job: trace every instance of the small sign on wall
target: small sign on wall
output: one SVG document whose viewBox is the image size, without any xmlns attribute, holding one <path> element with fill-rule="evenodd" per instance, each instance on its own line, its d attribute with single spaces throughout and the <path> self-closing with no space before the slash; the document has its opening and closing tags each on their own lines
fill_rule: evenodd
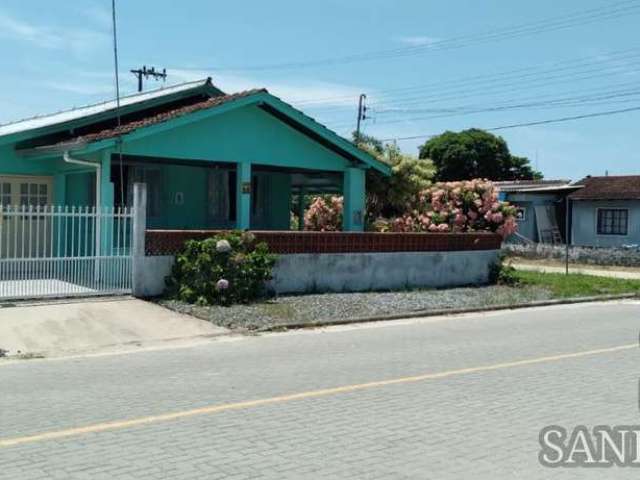
<svg viewBox="0 0 640 480">
<path fill-rule="evenodd" d="M 244 194 L 250 194 L 251 192 L 251 182 L 242 182 L 241 188 L 241 192 Z"/>
</svg>

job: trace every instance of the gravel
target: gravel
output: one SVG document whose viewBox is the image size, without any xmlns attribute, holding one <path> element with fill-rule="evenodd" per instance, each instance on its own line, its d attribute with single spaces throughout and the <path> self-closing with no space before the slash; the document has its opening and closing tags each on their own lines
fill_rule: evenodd
<svg viewBox="0 0 640 480">
<path fill-rule="evenodd" d="M 229 307 L 214 306 L 202 307 L 166 299 L 158 300 L 159 304 L 176 311 L 210 321 L 217 325 L 233 329 L 260 330 L 302 323 L 328 322 L 352 318 L 409 313 L 417 311 L 483 307 L 495 305 L 512 305 L 551 299 L 552 293 L 541 287 L 523 286 L 516 288 L 504 286 L 488 286 L 486 287 L 460 288 L 437 290 L 423 290 L 392 292 L 332 293 L 289 296 L 283 296 L 248 305 L 236 305 Z"/>
</svg>

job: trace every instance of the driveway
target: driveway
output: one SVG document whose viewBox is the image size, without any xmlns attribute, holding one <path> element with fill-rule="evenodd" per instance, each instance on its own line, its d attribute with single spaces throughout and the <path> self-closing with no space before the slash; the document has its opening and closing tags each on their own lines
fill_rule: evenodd
<svg viewBox="0 0 640 480">
<path fill-rule="evenodd" d="M 22 479 L 218 479 L 488 479 L 600 479 L 637 478 L 637 469 L 544 468 L 538 464 L 538 434 L 544 426 L 558 424 L 570 430 L 577 425 L 638 425 L 639 301 L 574 305 L 437 318 L 409 320 L 234 338 L 224 337 L 193 347 L 84 358 L 35 361 L 0 365 L 0 476 Z"/>
<path fill-rule="evenodd" d="M 9 351 L 10 355 L 18 352 L 30 354 L 42 354 L 46 356 L 57 356 L 81 353 L 94 353 L 153 346 L 159 344 L 227 333 L 226 329 L 212 325 L 211 323 L 173 312 L 152 303 L 128 298 L 100 298 L 83 300 L 42 302 L 5 307 L 0 307 L 0 349 Z"/>
</svg>

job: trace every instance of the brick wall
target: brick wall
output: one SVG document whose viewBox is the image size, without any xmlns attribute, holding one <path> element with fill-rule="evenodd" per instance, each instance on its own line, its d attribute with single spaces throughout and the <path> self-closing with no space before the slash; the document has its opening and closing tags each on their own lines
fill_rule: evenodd
<svg viewBox="0 0 640 480">
<path fill-rule="evenodd" d="M 480 233 L 380 233 L 332 232 L 256 231 L 254 233 L 259 240 L 267 243 L 273 253 L 281 254 L 302 253 L 363 253 L 386 252 L 417 252 L 491 250 L 498 250 L 501 246 L 501 237 L 496 234 L 484 232 Z M 146 230 L 146 254 L 151 256 L 160 255 L 174 255 L 182 249 L 184 242 L 190 239 L 204 239 L 215 235 L 221 231 L 209 230 Z"/>
</svg>

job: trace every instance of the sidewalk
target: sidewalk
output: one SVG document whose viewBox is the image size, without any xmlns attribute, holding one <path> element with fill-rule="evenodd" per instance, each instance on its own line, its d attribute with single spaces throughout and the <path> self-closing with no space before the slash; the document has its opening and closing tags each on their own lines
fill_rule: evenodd
<svg viewBox="0 0 640 480">
<path fill-rule="evenodd" d="M 640 271 L 637 272 L 625 270 L 619 270 L 599 268 L 596 266 L 578 266 L 569 264 L 569 273 L 581 274 L 595 276 L 626 279 L 640 280 Z M 565 273 L 565 266 L 551 266 L 517 261 L 513 261 L 512 264 L 517 270 L 532 271 L 547 273 Z"/>
</svg>

